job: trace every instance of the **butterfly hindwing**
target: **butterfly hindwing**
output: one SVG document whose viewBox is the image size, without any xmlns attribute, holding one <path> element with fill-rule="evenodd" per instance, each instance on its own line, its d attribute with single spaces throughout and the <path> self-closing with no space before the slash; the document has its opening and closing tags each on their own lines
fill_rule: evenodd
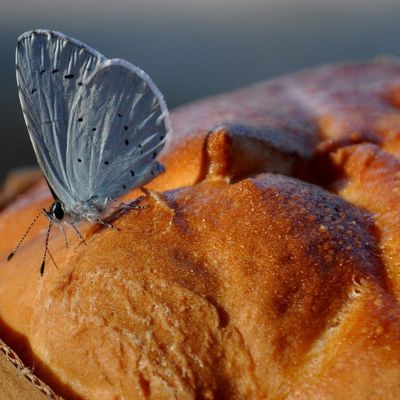
<svg viewBox="0 0 400 400">
<path fill-rule="evenodd" d="M 94 198 L 101 200 L 112 199 L 132 188 L 148 182 L 164 169 L 154 160 L 164 145 L 169 128 L 168 112 L 163 97 L 152 81 L 142 70 L 123 60 L 107 60 L 83 86 L 73 105 L 68 124 L 68 135 L 66 169 L 67 175 L 77 201 L 84 202 Z"/>
<path fill-rule="evenodd" d="M 19 36 L 16 54 L 17 82 L 23 112 L 33 146 L 37 157 L 46 178 L 53 191 L 61 201 L 67 204 L 73 204 L 73 188 L 66 169 L 68 123 L 71 110 L 76 97 L 90 77 L 106 59 L 103 55 L 76 40 L 67 37 L 61 33 L 44 30 L 35 30 Z"/>
</svg>

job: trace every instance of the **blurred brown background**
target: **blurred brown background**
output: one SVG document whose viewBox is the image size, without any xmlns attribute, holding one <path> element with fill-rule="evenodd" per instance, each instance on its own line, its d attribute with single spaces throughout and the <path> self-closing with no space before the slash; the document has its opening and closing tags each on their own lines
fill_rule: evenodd
<svg viewBox="0 0 400 400">
<path fill-rule="evenodd" d="M 15 84 L 14 51 L 17 37 L 22 32 L 36 28 L 54 29 L 75 37 L 97 49 L 108 57 L 124 58 L 141 67 L 153 78 L 163 93 L 171 109 L 183 103 L 295 70 L 320 64 L 345 60 L 367 59 L 386 54 L 400 55 L 400 0 L 337 0 L 333 1 L 303 0 L 212 0 L 203 1 L 181 0 L 2 0 L 0 10 L 0 104 L 1 108 L 0 129 L 0 179 L 12 168 L 35 163 L 35 158 L 22 117 Z"/>
</svg>

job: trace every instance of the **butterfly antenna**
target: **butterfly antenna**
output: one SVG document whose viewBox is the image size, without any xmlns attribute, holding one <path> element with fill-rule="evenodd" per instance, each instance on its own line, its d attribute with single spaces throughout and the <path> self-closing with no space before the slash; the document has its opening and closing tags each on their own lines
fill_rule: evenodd
<svg viewBox="0 0 400 400">
<path fill-rule="evenodd" d="M 48 244 L 50 232 L 54 221 L 50 220 L 49 225 L 46 236 L 45 245 L 45 249 L 41 266 L 40 271 L 40 275 L 43 276 L 45 267 L 47 252 L 48 254 Z"/>
<path fill-rule="evenodd" d="M 24 240 L 39 217 L 45 212 L 48 212 L 43 208 L 37 215 L 33 220 L 29 226 L 25 233 L 22 237 L 19 242 L 10 254 L 8 255 L 7 260 L 8 262 L 13 257 Z"/>
</svg>

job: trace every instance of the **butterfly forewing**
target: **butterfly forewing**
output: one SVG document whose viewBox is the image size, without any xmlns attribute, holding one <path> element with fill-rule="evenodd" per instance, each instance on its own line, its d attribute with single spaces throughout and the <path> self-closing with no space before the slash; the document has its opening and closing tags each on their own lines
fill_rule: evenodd
<svg viewBox="0 0 400 400">
<path fill-rule="evenodd" d="M 49 184 L 59 199 L 65 203 L 73 203 L 74 188 L 66 170 L 68 125 L 71 110 L 76 97 L 90 77 L 106 59 L 101 54 L 76 40 L 68 38 L 61 33 L 43 30 L 36 30 L 24 34 L 19 37 L 16 53 L 17 79 L 20 99 L 24 115 L 36 155 Z"/>
<path fill-rule="evenodd" d="M 100 201 L 114 198 L 132 188 L 147 182 L 164 170 L 154 159 L 163 147 L 169 128 L 168 112 L 161 94 L 149 77 L 138 68 L 123 60 L 107 60 L 82 87 L 82 90 L 73 105 L 68 124 L 68 133 L 66 170 L 76 203 L 84 202 L 95 198 Z"/>
</svg>

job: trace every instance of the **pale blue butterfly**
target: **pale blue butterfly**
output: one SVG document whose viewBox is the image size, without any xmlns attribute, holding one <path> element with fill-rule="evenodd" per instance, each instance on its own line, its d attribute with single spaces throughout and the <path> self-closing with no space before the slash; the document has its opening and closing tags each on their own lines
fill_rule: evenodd
<svg viewBox="0 0 400 400">
<path fill-rule="evenodd" d="M 43 273 L 47 251 L 47 243 L 51 227 L 54 222 L 68 222 L 75 228 L 74 223 L 85 219 L 95 223 L 103 223 L 101 217 L 111 202 L 134 187 L 146 184 L 165 169 L 155 159 L 165 144 L 170 127 L 168 110 L 161 93 L 148 75 L 139 68 L 124 60 L 105 58 L 102 54 L 77 40 L 58 32 L 46 30 L 35 30 L 22 34 L 18 40 L 16 55 L 17 83 L 21 105 L 28 130 L 37 158 L 55 200 L 48 211 L 43 209 L 35 219 L 44 212 L 50 219 L 41 271 Z M 8 258 L 11 259 L 29 231 L 33 223 Z"/>
</svg>

